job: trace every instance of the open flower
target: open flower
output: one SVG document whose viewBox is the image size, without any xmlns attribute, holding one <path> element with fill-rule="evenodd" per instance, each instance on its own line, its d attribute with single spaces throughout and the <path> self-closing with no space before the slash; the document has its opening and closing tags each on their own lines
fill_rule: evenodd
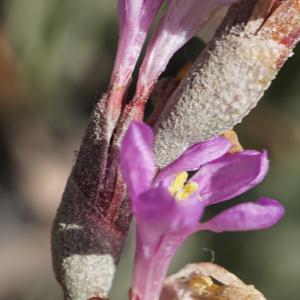
<svg viewBox="0 0 300 300">
<path fill-rule="evenodd" d="M 232 144 L 227 138 L 221 136 L 194 145 L 189 148 L 177 159 L 160 171 L 155 165 L 152 149 L 154 137 L 151 128 L 144 124 L 133 122 L 124 136 L 121 147 L 121 170 L 132 200 L 132 210 L 137 222 L 137 240 L 132 291 L 132 299 L 154 300 L 158 299 L 168 266 L 177 249 L 186 238 L 195 231 L 210 230 L 215 232 L 255 230 L 270 227 L 279 221 L 284 213 L 284 207 L 275 200 L 263 197 L 256 202 L 243 203 L 228 209 L 204 223 L 199 223 L 206 206 L 228 200 L 250 189 L 260 183 L 266 175 L 268 168 L 268 160 L 266 151 L 261 152 L 250 150 L 236 152 L 232 150 Z M 194 175 L 189 180 L 187 171 L 195 171 Z"/>
</svg>

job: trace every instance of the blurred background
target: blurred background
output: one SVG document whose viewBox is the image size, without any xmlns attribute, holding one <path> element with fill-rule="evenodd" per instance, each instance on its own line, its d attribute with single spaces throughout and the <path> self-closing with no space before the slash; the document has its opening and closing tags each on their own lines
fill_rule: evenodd
<svg viewBox="0 0 300 300">
<path fill-rule="evenodd" d="M 118 36 L 118 27 L 116 15 L 116 1 L 106 0 L 25 0 L 0 0 L 0 229 L 0 300 L 62 299 L 62 294 L 51 269 L 50 248 L 50 227 L 74 159 L 74 153 L 78 148 L 94 102 L 106 88 L 112 67 Z M 270 154 L 271 169 L 267 178 L 260 186 L 230 203 L 256 199 L 260 195 L 266 195 L 281 200 L 287 208 L 285 218 L 276 226 L 269 230 L 260 232 L 215 234 L 207 233 L 196 234 L 183 245 L 173 263 L 170 272 L 175 272 L 189 262 L 208 261 L 213 259 L 248 283 L 254 284 L 269 300 L 299 299 L 300 254 L 300 183 L 300 47 L 284 67 L 259 105 L 236 129 L 245 148 L 267 148 Z M 112 292 L 112 300 L 125 300 L 129 287 L 134 240 L 131 234 L 126 245 Z M 192 62 L 203 46 L 199 39 L 194 39 L 172 59 L 165 75 L 173 75 L 188 62 Z M 220 205 L 207 213 L 214 214 L 227 205 Z"/>
</svg>

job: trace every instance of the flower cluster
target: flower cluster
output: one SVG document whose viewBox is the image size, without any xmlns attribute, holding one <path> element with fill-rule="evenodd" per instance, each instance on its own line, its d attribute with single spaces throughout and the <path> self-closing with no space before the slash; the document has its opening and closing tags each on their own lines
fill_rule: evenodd
<svg viewBox="0 0 300 300">
<path fill-rule="evenodd" d="M 52 237 L 54 270 L 65 292 L 65 298 L 92 299 L 96 296 L 107 299 L 115 271 L 115 264 L 119 259 L 131 219 L 131 214 L 124 180 L 127 185 L 131 198 L 132 208 L 137 224 L 137 248 L 135 260 L 132 299 L 157 300 L 170 261 L 185 238 L 197 231 L 209 230 L 213 232 L 253 230 L 267 228 L 278 222 L 284 213 L 284 207 L 275 200 L 264 197 L 255 202 L 246 202 L 225 210 L 207 221 L 201 221 L 206 206 L 228 200 L 250 189 L 262 181 L 268 171 L 268 160 L 266 151 L 243 150 L 239 145 L 226 137 L 217 135 L 239 122 L 256 104 L 299 40 L 300 30 L 300 0 L 241 1 L 229 0 L 117 0 L 120 24 L 118 48 L 109 86 L 106 92 L 95 106 L 53 226 Z M 171 94 L 177 83 L 170 87 L 168 93 L 158 93 L 157 105 L 151 123 L 156 127 L 156 139 L 154 147 L 157 165 L 164 166 L 176 157 L 179 157 L 161 170 L 155 165 L 153 153 L 153 131 L 143 123 L 134 123 L 127 129 L 131 121 L 143 120 L 145 105 L 160 75 L 165 69 L 172 55 L 204 27 L 219 8 L 233 4 L 212 40 L 196 61 L 192 69 L 175 91 Z M 133 99 L 128 102 L 128 88 L 151 26 L 156 15 L 158 20 L 142 58 Z M 76 234 L 72 231 L 71 227 L 76 229 Z"/>
<path fill-rule="evenodd" d="M 122 142 L 121 149 L 121 170 L 132 200 L 132 209 L 137 225 L 137 240 L 132 291 L 132 299 L 154 300 L 158 299 L 168 266 L 177 249 L 188 236 L 197 231 L 209 230 L 214 232 L 255 230 L 267 228 L 278 222 L 284 214 L 284 207 L 275 200 L 264 197 L 255 202 L 242 203 L 225 210 L 211 219 L 203 223 L 199 222 L 207 206 L 231 199 L 252 188 L 263 180 L 268 170 L 268 160 L 266 151 L 243 150 L 224 136 L 219 136 L 207 141 L 196 144 L 187 149 L 180 157 L 159 171 L 156 167 L 152 151 L 154 136 L 151 128 L 142 123 L 132 122 Z M 188 171 L 193 171 L 194 175 L 189 178 Z"/>
</svg>

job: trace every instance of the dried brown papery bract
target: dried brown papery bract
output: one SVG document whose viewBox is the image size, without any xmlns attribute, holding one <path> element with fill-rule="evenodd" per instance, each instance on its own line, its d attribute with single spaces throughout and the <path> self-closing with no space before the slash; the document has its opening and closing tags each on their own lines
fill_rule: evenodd
<svg viewBox="0 0 300 300">
<path fill-rule="evenodd" d="M 165 281 L 165 285 L 161 295 L 160 300 L 265 300 L 266 298 L 252 285 L 247 285 L 244 283 L 237 277 L 222 267 L 211 263 L 199 263 L 195 264 L 190 264 L 176 274 L 171 276 Z"/>
</svg>

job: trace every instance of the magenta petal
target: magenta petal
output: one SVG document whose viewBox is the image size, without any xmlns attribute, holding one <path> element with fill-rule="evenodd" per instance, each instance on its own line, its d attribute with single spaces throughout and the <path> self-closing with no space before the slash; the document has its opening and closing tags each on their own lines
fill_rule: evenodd
<svg viewBox="0 0 300 300">
<path fill-rule="evenodd" d="M 243 193 L 260 183 L 264 178 L 268 170 L 269 163 L 266 151 L 260 152 L 251 150 L 247 150 L 242 152 L 233 154 L 226 154 L 222 157 L 203 166 L 191 179 L 191 181 L 196 182 L 199 187 L 199 192 L 203 202 L 204 206 L 210 205 L 230 199 Z"/>
<path fill-rule="evenodd" d="M 181 202 L 177 202 L 168 191 L 161 186 L 159 186 L 144 193 L 137 199 L 133 201 L 133 211 L 136 217 L 137 223 L 137 245 L 135 258 L 134 271 L 132 290 L 135 299 L 151 300 L 155 299 L 159 299 L 159 296 L 169 264 L 175 253 L 178 248 L 185 239 L 198 228 L 200 219 L 203 212 L 203 207 L 200 202 L 198 197 L 189 198 Z"/>
<path fill-rule="evenodd" d="M 163 0 L 118 0 L 118 8 L 120 23 L 120 34 L 118 46 L 118 49 L 112 74 L 111 85 L 123 86 L 127 87 L 130 81 L 131 75 L 138 59 L 148 31 L 153 20 Z"/>
<path fill-rule="evenodd" d="M 182 155 L 159 172 L 155 180 L 157 182 L 161 181 L 180 172 L 185 171 L 191 171 L 199 169 L 203 165 L 220 157 L 224 155 L 230 149 L 231 145 L 229 141 L 225 137 L 220 136 L 213 139 L 193 145 L 186 150 Z"/>
<path fill-rule="evenodd" d="M 206 229 L 214 232 L 233 231 L 246 231 L 263 229 L 268 228 L 272 226 L 278 222 L 283 216 L 285 211 L 283 205 L 277 201 L 272 199 L 266 198 L 260 198 L 257 202 L 253 203 L 250 202 L 237 205 L 222 212 L 208 221 L 202 225 L 202 229 Z"/>
<path fill-rule="evenodd" d="M 177 202 L 169 192 L 169 191 L 161 186 L 158 186 L 147 191 L 142 194 L 136 199 L 132 200 L 133 213 L 136 218 L 140 236 L 144 243 L 149 245 L 158 242 L 160 238 L 170 235 L 176 235 L 184 239 L 188 233 L 192 231 L 198 224 L 203 212 L 203 207 L 198 197 L 191 197 L 183 201 Z"/>
<path fill-rule="evenodd" d="M 137 233 L 136 248 L 134 267 L 133 282 L 131 291 L 132 295 L 131 299 L 137 299 L 148 300 L 159 299 L 159 297 L 169 265 L 177 250 L 180 246 L 184 239 L 184 237 L 170 236 L 160 239 L 157 243 L 150 246 L 144 243 L 140 236 L 139 232 Z"/>
<path fill-rule="evenodd" d="M 132 122 L 125 134 L 121 144 L 120 157 L 120 165 L 123 177 L 128 187 L 131 197 L 133 198 L 137 197 L 137 195 L 150 188 L 154 176 L 156 171 L 152 149 L 154 137 L 152 130 L 150 127 L 142 123 Z"/>
</svg>

